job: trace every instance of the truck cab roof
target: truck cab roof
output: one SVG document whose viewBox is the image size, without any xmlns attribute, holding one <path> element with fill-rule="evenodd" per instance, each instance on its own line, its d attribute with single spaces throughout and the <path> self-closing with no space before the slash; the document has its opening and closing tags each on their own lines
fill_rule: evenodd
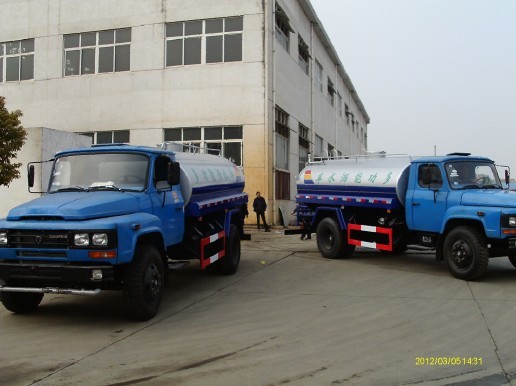
<svg viewBox="0 0 516 386">
<path fill-rule="evenodd" d="M 161 149 L 156 147 L 144 146 L 139 146 L 124 144 L 117 143 L 115 144 L 97 144 L 90 147 L 69 149 L 61 151 L 56 153 L 56 157 L 68 154 L 87 153 L 100 153 L 98 152 L 107 153 L 130 152 L 142 153 L 147 154 L 164 154 L 170 156 L 176 153 L 170 150 Z"/>
<path fill-rule="evenodd" d="M 454 154 L 450 154 L 443 156 L 427 156 L 414 158 L 411 162 L 414 163 L 440 163 L 452 161 L 482 161 L 492 163 L 494 163 L 494 161 L 486 157 L 481 156 L 477 156 L 465 155 L 466 153 L 461 154 L 457 153 L 452 153 Z"/>
</svg>

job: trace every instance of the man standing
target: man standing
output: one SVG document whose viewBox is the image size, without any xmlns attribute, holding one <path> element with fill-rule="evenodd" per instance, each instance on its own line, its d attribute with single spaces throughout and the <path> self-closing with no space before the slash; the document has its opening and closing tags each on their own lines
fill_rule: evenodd
<svg viewBox="0 0 516 386">
<path fill-rule="evenodd" d="M 257 192 L 255 198 L 253 202 L 253 209 L 256 213 L 257 217 L 257 225 L 258 231 L 260 228 L 260 216 L 262 220 L 265 229 L 265 233 L 270 231 L 269 227 L 266 222 L 265 215 L 264 215 L 267 208 L 267 205 L 265 200 L 262 196 L 261 198 L 260 192 Z"/>
</svg>

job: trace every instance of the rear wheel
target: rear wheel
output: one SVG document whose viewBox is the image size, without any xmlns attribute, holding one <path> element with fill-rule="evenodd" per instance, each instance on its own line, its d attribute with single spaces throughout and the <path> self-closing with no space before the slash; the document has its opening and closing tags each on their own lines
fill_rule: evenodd
<svg viewBox="0 0 516 386">
<path fill-rule="evenodd" d="M 356 247 L 347 243 L 347 235 L 339 229 L 337 222 L 331 218 L 325 218 L 318 224 L 316 232 L 318 248 L 323 257 L 331 259 L 341 258 L 350 258 Z"/>
<path fill-rule="evenodd" d="M 229 235 L 226 240 L 226 245 L 225 256 L 213 264 L 215 270 L 218 274 L 229 275 L 233 274 L 237 272 L 240 260 L 241 251 L 240 236 L 238 229 L 234 224 L 230 224 Z"/>
<path fill-rule="evenodd" d="M 44 294 L 42 293 L 11 292 L 0 292 L 0 300 L 3 304 L 6 309 L 12 312 L 17 313 L 28 313 L 34 311 L 42 301 Z"/>
<path fill-rule="evenodd" d="M 163 261 L 160 253 L 153 245 L 141 245 L 137 247 L 133 260 L 130 265 L 126 268 L 124 280 L 124 299 L 126 312 L 131 318 L 144 321 L 150 319 L 156 315 L 160 306 L 164 284 L 164 274 Z"/>
<path fill-rule="evenodd" d="M 486 273 L 489 258 L 489 254 L 485 239 L 481 233 L 472 227 L 460 226 L 449 232 L 445 239 L 443 249 L 444 253 L 444 257 L 447 263 L 450 273 L 457 278 L 465 280 L 473 280 L 479 278 Z"/>
</svg>

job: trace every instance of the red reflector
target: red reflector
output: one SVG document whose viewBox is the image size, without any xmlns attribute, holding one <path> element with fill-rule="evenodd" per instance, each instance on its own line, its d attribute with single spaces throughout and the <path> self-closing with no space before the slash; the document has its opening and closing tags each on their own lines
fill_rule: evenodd
<svg viewBox="0 0 516 386">
<path fill-rule="evenodd" d="M 88 254 L 89 257 L 92 258 L 96 259 L 103 258 L 117 258 L 116 251 L 89 251 Z"/>
<path fill-rule="evenodd" d="M 516 234 L 516 229 L 503 229 L 502 232 L 504 234 Z"/>
</svg>

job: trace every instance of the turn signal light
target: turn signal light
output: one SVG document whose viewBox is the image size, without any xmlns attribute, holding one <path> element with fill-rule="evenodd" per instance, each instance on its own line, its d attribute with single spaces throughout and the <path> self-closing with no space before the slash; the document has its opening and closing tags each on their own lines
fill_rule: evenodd
<svg viewBox="0 0 516 386">
<path fill-rule="evenodd" d="M 103 258 L 101 259 L 110 258 L 116 258 L 117 256 L 116 251 L 89 251 L 88 254 L 89 257 L 94 259 L 98 259 Z"/>
</svg>

